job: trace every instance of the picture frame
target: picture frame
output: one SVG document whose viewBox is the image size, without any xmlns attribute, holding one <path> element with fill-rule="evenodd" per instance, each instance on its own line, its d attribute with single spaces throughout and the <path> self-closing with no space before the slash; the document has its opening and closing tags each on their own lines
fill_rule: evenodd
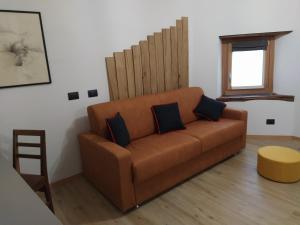
<svg viewBox="0 0 300 225">
<path fill-rule="evenodd" d="M 48 84 L 52 83 L 51 78 L 46 46 L 41 14 L 41 12 L 31 11 L 0 10 L 0 88 L 5 88 L 35 85 Z"/>
</svg>

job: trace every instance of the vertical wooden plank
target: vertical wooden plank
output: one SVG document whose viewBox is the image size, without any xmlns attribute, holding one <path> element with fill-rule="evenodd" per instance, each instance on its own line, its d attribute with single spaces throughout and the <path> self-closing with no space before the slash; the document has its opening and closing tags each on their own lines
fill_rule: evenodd
<svg viewBox="0 0 300 225">
<path fill-rule="evenodd" d="M 108 85 L 109 93 L 110 101 L 113 101 L 114 99 L 114 98 L 111 85 L 109 79 L 108 71 L 107 69 L 107 73 Z"/>
<path fill-rule="evenodd" d="M 127 79 L 128 85 L 128 92 L 129 98 L 135 97 L 135 76 L 134 71 L 133 58 L 133 54 L 131 49 L 127 49 L 125 50 L 124 50 L 126 66 Z"/>
<path fill-rule="evenodd" d="M 143 80 L 143 85 L 144 95 L 152 93 L 151 92 L 151 78 L 150 69 L 149 52 L 148 41 L 140 41 L 141 55 L 142 62 Z"/>
<path fill-rule="evenodd" d="M 116 68 L 115 61 L 114 57 L 106 57 L 105 59 L 106 63 L 107 75 L 109 84 L 110 98 L 111 101 L 119 99 L 119 95 L 117 81 Z"/>
<path fill-rule="evenodd" d="M 155 45 L 155 41 L 154 36 L 149 36 L 147 37 L 149 48 L 149 61 L 150 65 L 151 81 L 151 93 L 153 94 L 157 93 L 157 75 L 156 58 Z"/>
<path fill-rule="evenodd" d="M 178 89 L 178 80 L 179 82 L 178 73 L 178 47 L 177 32 L 176 27 L 171 27 L 171 63 L 172 63 L 171 82 L 172 89 Z"/>
<path fill-rule="evenodd" d="M 164 55 L 163 44 L 162 33 L 160 32 L 158 33 L 154 33 L 155 45 L 156 58 L 157 76 L 157 88 L 159 93 L 165 91 L 165 86 L 164 63 Z"/>
<path fill-rule="evenodd" d="M 185 83 L 183 79 L 182 73 L 182 48 L 183 44 L 182 25 L 182 20 L 176 20 L 177 38 L 178 47 L 177 45 L 178 51 L 178 64 L 179 82 L 179 88 L 180 88 L 184 87 Z"/>
<path fill-rule="evenodd" d="M 124 99 L 128 98 L 128 90 L 127 79 L 126 70 L 125 57 L 123 52 L 115 52 L 114 55 L 116 66 L 117 79 L 119 92 L 119 99 Z"/>
<path fill-rule="evenodd" d="M 183 38 L 182 47 L 182 83 L 184 87 L 188 87 L 189 85 L 189 47 L 188 28 L 188 18 L 186 17 L 182 17 L 182 40 Z"/>
<path fill-rule="evenodd" d="M 134 66 L 135 82 L 135 95 L 138 96 L 142 96 L 143 94 L 143 87 L 142 70 L 142 66 L 141 55 L 140 46 L 138 45 L 134 45 L 133 47 L 132 45 L 133 59 Z"/>
<path fill-rule="evenodd" d="M 164 29 L 162 30 L 163 38 L 163 42 L 164 58 L 164 62 L 165 80 L 165 86 L 166 90 L 172 90 L 172 79 L 171 75 L 172 71 L 171 66 L 172 68 L 171 61 L 171 44 L 170 29 Z"/>
</svg>

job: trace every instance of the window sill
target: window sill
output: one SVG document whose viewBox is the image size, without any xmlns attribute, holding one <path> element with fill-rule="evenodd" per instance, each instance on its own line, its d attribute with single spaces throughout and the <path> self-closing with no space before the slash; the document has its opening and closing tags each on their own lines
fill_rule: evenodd
<svg viewBox="0 0 300 225">
<path fill-rule="evenodd" d="M 294 102 L 295 96 L 289 95 L 283 95 L 272 93 L 274 94 L 266 94 L 248 95 L 240 95 L 226 96 L 222 96 L 216 99 L 219 101 L 226 102 L 235 102 L 233 101 L 239 102 L 243 102 L 253 100 L 279 100 L 283 101 Z"/>
</svg>

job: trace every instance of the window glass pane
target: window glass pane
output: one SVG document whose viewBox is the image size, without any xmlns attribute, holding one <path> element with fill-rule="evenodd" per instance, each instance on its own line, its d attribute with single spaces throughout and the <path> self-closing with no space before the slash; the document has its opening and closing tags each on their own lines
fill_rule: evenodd
<svg viewBox="0 0 300 225">
<path fill-rule="evenodd" d="M 255 50 L 251 51 L 242 51 L 232 52 L 232 64 L 231 85 L 232 88 L 256 88 L 263 87 L 264 83 L 264 50 Z"/>
</svg>

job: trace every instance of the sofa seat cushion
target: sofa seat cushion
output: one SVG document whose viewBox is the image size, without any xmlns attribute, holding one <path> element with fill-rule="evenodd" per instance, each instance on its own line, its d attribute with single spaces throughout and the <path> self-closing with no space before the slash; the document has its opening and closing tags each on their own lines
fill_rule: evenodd
<svg viewBox="0 0 300 225">
<path fill-rule="evenodd" d="M 245 127 L 244 121 L 221 118 L 219 121 L 211 121 L 201 120 L 190 123 L 185 125 L 186 130 L 176 131 L 181 133 L 190 135 L 200 140 L 202 144 L 202 148 L 204 152 L 209 150 L 213 148 L 226 143 L 234 139 L 243 135 Z"/>
<path fill-rule="evenodd" d="M 202 153 L 201 145 L 200 141 L 196 138 L 186 134 L 182 133 L 172 132 L 162 134 L 154 134 L 134 141 L 129 144 L 127 148 L 131 153 L 133 166 L 134 180 L 135 184 L 141 182 L 171 168 L 194 158 Z"/>
</svg>

